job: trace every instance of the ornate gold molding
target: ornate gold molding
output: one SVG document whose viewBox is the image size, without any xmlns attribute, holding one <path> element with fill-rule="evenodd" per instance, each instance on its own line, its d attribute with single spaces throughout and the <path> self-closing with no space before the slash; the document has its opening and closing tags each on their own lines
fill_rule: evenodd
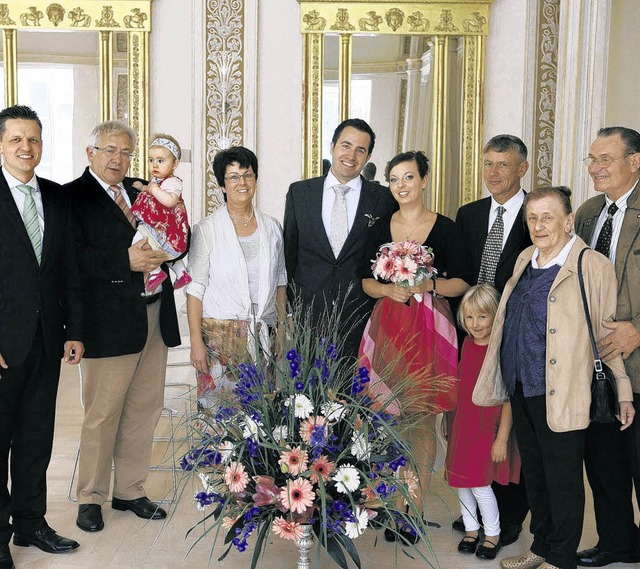
<svg viewBox="0 0 640 569">
<path fill-rule="evenodd" d="M 462 204 L 476 199 L 481 193 L 481 181 L 479 167 L 482 136 L 485 43 L 484 38 L 489 32 L 489 8 L 494 0 L 435 0 L 428 2 L 417 0 L 347 0 L 339 2 L 328 0 L 298 0 L 301 7 L 301 31 L 305 39 L 304 74 L 305 157 L 304 172 L 307 176 L 320 173 L 319 123 L 313 124 L 310 117 L 318 116 L 317 107 L 321 107 L 322 53 L 318 62 L 312 59 L 319 54 L 309 47 L 320 42 L 324 34 L 339 34 L 343 39 L 354 34 L 393 34 L 405 36 L 432 36 L 437 55 L 433 59 L 433 75 L 434 93 L 431 112 L 433 117 L 433 134 L 429 143 L 433 166 L 431 189 L 432 195 L 431 204 L 436 211 L 444 211 L 446 190 L 444 176 L 447 169 L 447 160 L 457 160 L 459 156 L 447 156 L 446 136 L 451 122 L 445 110 L 449 85 L 447 58 L 447 46 L 450 36 L 463 37 L 469 40 L 469 53 L 465 53 L 461 162 L 460 166 L 462 185 L 459 198 Z M 340 86 L 341 118 L 347 118 L 342 110 L 347 108 L 348 92 Z M 398 147 L 402 148 L 402 130 L 398 134 Z M 406 82 L 399 96 L 406 97 Z M 340 79 L 347 75 L 342 69 Z M 407 120 L 403 113 L 400 119 Z"/>
<path fill-rule="evenodd" d="M 485 59 L 484 38 L 480 36 L 466 36 L 464 40 L 464 58 L 463 81 L 462 116 L 461 167 L 461 183 L 459 201 L 461 205 L 477 200 L 481 197 L 482 180 L 481 181 L 482 171 L 481 165 L 482 159 L 482 140 L 484 97 L 483 90 L 478 88 L 482 81 L 485 71 Z"/>
<path fill-rule="evenodd" d="M 534 121 L 534 146 L 531 159 L 533 170 L 533 183 L 535 187 L 552 185 L 554 147 L 556 94 L 558 55 L 558 46 L 560 11 L 560 0 L 538 0 L 538 12 L 539 16 L 537 30 L 536 66 Z"/>
<path fill-rule="evenodd" d="M 243 142 L 244 70 L 243 49 L 244 39 L 244 0 L 206 0 L 206 89 L 205 110 L 206 114 L 205 199 L 205 215 L 210 214 L 223 203 L 222 193 L 216 184 L 212 169 L 213 158 L 218 151 Z"/>
<path fill-rule="evenodd" d="M 417 0 L 400 2 L 393 0 L 351 0 L 340 2 L 328 0 L 298 0 L 301 5 L 301 29 L 303 33 L 327 33 L 336 32 L 349 34 L 364 33 L 411 35 L 421 34 L 444 35 L 488 35 L 489 6 L 493 0 L 445 0 L 426 2 Z"/>
<path fill-rule="evenodd" d="M 0 27 L 3 31 L 5 55 L 5 92 L 7 105 L 18 104 L 17 71 L 17 51 L 16 30 L 43 31 L 57 30 L 80 31 L 95 31 L 100 33 L 100 120 L 114 119 L 113 92 L 113 31 L 126 33 L 128 40 L 129 97 L 129 123 L 136 132 L 139 140 L 131 166 L 131 175 L 146 177 L 147 167 L 147 141 L 149 134 L 149 45 L 148 36 L 151 30 L 151 0 L 60 0 L 56 2 L 37 0 L 0 0 Z"/>
</svg>

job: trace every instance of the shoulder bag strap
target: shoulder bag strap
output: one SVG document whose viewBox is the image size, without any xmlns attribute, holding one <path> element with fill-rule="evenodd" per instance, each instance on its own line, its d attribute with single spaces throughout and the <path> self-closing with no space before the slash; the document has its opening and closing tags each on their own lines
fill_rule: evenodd
<svg viewBox="0 0 640 569">
<path fill-rule="evenodd" d="M 586 247 L 579 253 L 578 264 L 578 277 L 585 316 L 591 344 L 594 356 L 594 367 L 597 372 L 602 372 L 602 361 L 601 361 L 595 340 L 587 300 L 584 283 L 582 268 L 582 260 L 585 253 L 590 248 Z"/>
</svg>

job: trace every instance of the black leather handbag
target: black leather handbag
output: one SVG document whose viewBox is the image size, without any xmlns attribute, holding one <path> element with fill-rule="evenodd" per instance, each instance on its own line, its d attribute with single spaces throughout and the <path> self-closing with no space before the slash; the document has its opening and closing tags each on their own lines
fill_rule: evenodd
<svg viewBox="0 0 640 569">
<path fill-rule="evenodd" d="M 616 420 L 616 414 L 619 414 L 619 406 L 616 380 L 612 371 L 600 358 L 593 332 L 584 284 L 582 269 L 582 259 L 587 247 L 580 252 L 578 263 L 578 275 L 584 310 L 594 357 L 594 369 L 592 378 L 591 393 L 590 420 L 597 423 L 608 423 Z"/>
</svg>

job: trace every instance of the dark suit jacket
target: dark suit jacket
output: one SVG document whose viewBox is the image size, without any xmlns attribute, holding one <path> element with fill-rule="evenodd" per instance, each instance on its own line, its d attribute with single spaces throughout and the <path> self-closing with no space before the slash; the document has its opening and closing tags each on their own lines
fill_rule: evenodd
<svg viewBox="0 0 640 569">
<path fill-rule="evenodd" d="M 322 221 L 322 201 L 324 176 L 297 182 L 291 185 L 287 194 L 283 229 L 286 266 L 289 281 L 300 295 L 304 306 L 313 306 L 314 313 L 317 317 L 326 305 L 330 306 L 337 300 L 339 307 L 342 301 L 349 311 L 357 311 L 359 317 L 365 318 L 372 308 L 375 301 L 366 295 L 362 289 L 360 272 L 363 258 L 368 252 L 367 246 L 372 228 L 370 220 L 378 218 L 375 223 L 386 223 L 397 205 L 387 187 L 363 180 L 359 203 L 353 225 L 342 250 L 336 260 Z M 343 296 L 350 284 L 354 285 L 348 297 Z"/>
<path fill-rule="evenodd" d="M 459 208 L 456 218 L 456 223 L 460 230 L 467 252 L 468 274 L 474 278 L 468 284 L 476 285 L 480 269 L 482 255 L 488 232 L 488 225 L 492 198 L 488 197 L 465 205 Z M 521 207 L 501 254 L 496 271 L 495 286 L 501 293 L 506 283 L 511 276 L 518 256 L 523 250 L 532 244 L 529 234 L 524 222 L 524 213 Z"/>
<path fill-rule="evenodd" d="M 86 168 L 82 176 L 64 186 L 71 194 L 71 207 L 75 240 L 81 273 L 81 297 L 84 308 L 85 322 L 84 335 L 85 357 L 94 358 L 118 356 L 141 352 L 145 345 L 147 336 L 147 312 L 144 297 L 144 273 L 130 271 L 128 251 L 135 231 L 119 207 Z M 169 278 L 163 282 L 160 316 L 160 326 L 164 342 L 168 347 L 180 345 L 180 338 L 172 286 Z M 132 185 L 135 179 L 125 178 L 123 183 L 132 204 L 138 192 Z"/>
<path fill-rule="evenodd" d="M 640 182 L 636 187 L 627 200 L 627 206 L 615 254 L 615 270 L 618 283 L 618 300 L 616 312 L 616 320 L 625 321 L 631 321 L 636 328 L 640 330 Z M 575 232 L 587 243 L 591 242 L 598 218 L 605 204 L 605 197 L 603 193 L 587 200 L 576 212 L 575 223 Z M 635 349 L 625 361 L 625 368 L 631 380 L 634 393 L 640 393 L 640 349 Z"/>
<path fill-rule="evenodd" d="M 78 284 L 74 253 L 70 246 L 69 209 L 68 196 L 57 183 L 37 177 L 42 199 L 45 224 L 43 239 L 42 263 L 39 265 L 23 221 L 3 174 L 0 171 L 0 258 L 2 262 L 2 276 L 0 280 L 0 352 L 10 367 L 18 366 L 24 362 L 33 344 L 38 326 L 42 323 L 42 334 L 47 355 L 53 360 L 62 358 L 64 340 L 82 340 L 81 307 L 77 297 Z"/>
</svg>

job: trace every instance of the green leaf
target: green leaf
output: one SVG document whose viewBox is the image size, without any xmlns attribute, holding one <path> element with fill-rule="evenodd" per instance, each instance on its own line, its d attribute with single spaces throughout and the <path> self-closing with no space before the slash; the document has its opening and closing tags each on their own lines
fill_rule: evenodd
<svg viewBox="0 0 640 569">
<path fill-rule="evenodd" d="M 226 550 L 221 556 L 218 560 L 218 561 L 222 561 L 226 558 L 230 551 L 232 547 L 232 545 L 229 545 Z"/>
<path fill-rule="evenodd" d="M 257 536 L 253 555 L 251 565 L 251 569 L 255 569 L 257 565 L 259 558 L 266 547 L 265 538 L 269 530 L 270 526 L 269 519 L 263 522 L 260 528 Z"/>
<path fill-rule="evenodd" d="M 356 565 L 360 569 L 361 569 L 361 564 L 357 550 L 353 543 L 352 539 L 345 535 L 339 534 L 335 537 L 341 544 L 345 549 Z"/>
<path fill-rule="evenodd" d="M 343 569 L 348 569 L 348 563 L 346 558 L 341 548 L 339 543 L 334 536 L 328 539 L 326 545 L 326 549 L 329 554 L 338 565 Z"/>
</svg>

